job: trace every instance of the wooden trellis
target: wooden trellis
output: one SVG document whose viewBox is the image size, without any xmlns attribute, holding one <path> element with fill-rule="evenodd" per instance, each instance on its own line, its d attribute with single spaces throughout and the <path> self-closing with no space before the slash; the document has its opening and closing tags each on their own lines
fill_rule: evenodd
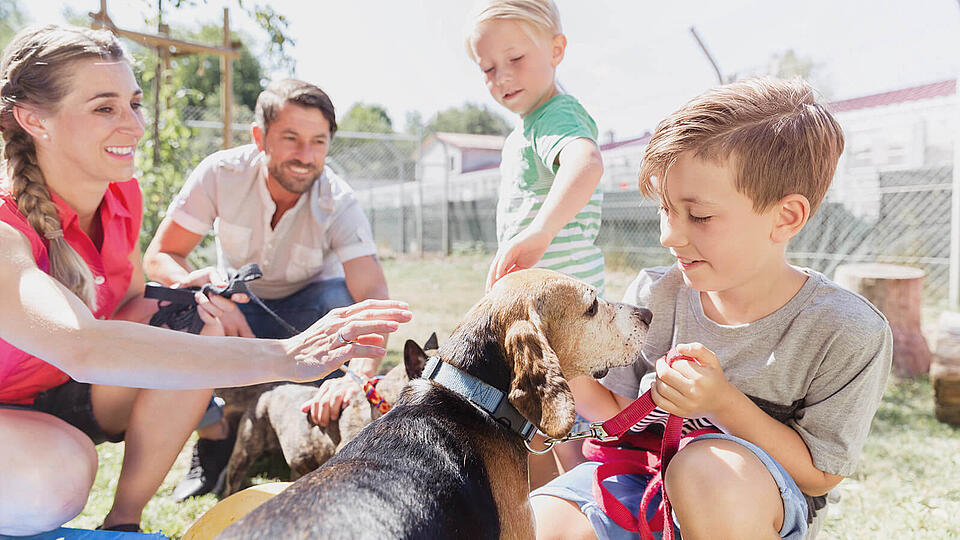
<svg viewBox="0 0 960 540">
<path fill-rule="evenodd" d="M 107 0 L 100 0 L 100 11 L 88 13 L 93 20 L 92 27 L 97 28 L 106 28 L 118 36 L 127 38 L 155 49 L 159 58 L 155 80 L 154 133 L 154 158 L 158 160 L 159 101 L 161 74 L 162 67 L 168 65 L 170 57 L 194 54 L 210 54 L 219 56 L 221 65 L 221 112 L 223 120 L 223 149 L 231 147 L 232 133 L 231 113 L 233 106 L 232 73 L 232 60 L 240 58 L 240 42 L 234 42 L 230 39 L 229 8 L 223 8 L 223 44 L 219 46 L 170 38 L 167 26 L 158 18 L 158 34 L 149 34 L 117 28 L 107 13 Z"/>
</svg>

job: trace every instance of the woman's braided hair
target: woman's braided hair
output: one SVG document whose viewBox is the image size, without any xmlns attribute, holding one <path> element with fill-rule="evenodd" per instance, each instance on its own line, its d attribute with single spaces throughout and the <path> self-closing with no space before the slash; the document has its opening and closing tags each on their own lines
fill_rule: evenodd
<svg viewBox="0 0 960 540">
<path fill-rule="evenodd" d="M 6 175 L 19 209 L 35 230 L 49 241 L 50 274 L 85 302 L 91 309 L 95 309 L 96 297 L 92 273 L 83 259 L 64 239 L 56 206 L 52 200 L 42 171 L 39 167 L 33 138 L 19 123 L 14 115 L 14 108 L 22 106 L 34 107 L 47 113 L 54 113 L 69 89 L 72 64 L 78 60 L 96 58 L 108 61 L 124 60 L 124 51 L 111 32 L 53 25 L 25 29 L 17 34 L 5 50 L 0 65 L 0 119 Z"/>
</svg>

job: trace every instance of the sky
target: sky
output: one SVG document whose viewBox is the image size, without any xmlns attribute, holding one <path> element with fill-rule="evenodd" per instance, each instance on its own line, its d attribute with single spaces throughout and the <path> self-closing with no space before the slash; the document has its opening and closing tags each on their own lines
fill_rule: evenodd
<svg viewBox="0 0 960 540">
<path fill-rule="evenodd" d="M 725 76 L 761 72 L 773 56 L 789 50 L 816 63 L 814 83 L 831 99 L 843 99 L 954 78 L 960 73 L 960 1 L 956 0 L 691 0 L 680 2 L 654 2 L 639 0 L 556 0 L 569 44 L 557 75 L 562 88 L 579 99 L 597 122 L 603 140 L 635 137 L 655 128 L 658 121 L 697 94 L 718 83 L 714 70 L 688 30 L 694 25 Z M 498 105 L 486 91 L 478 69 L 464 52 L 463 35 L 472 0 L 272 0 L 269 5 L 292 21 L 287 33 L 294 39 L 295 76 L 321 86 L 331 97 L 340 115 L 356 102 L 385 106 L 397 130 L 403 130 L 408 111 L 419 111 L 425 119 L 444 109 L 471 102 L 489 106 L 512 122 L 516 117 Z M 184 28 L 222 20 L 222 7 L 231 6 L 231 26 L 261 36 L 253 22 L 232 2 L 209 0 L 203 6 L 166 11 L 167 23 Z M 100 0 L 31 0 L 21 2 L 34 23 L 63 22 L 63 5 L 80 12 L 97 11 Z M 149 32 L 143 18 L 155 9 L 155 0 L 111 0 L 107 10 L 120 28 Z"/>
</svg>

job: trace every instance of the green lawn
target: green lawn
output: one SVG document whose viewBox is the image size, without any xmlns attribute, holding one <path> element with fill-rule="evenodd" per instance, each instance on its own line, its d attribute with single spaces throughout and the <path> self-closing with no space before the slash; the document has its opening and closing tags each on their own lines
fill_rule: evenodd
<svg viewBox="0 0 960 540">
<path fill-rule="evenodd" d="M 937 539 L 960 538 L 960 429 L 937 423 L 932 414 L 932 388 L 927 379 L 907 382 L 891 381 L 874 423 L 857 473 L 842 482 L 836 490 L 840 501 L 831 506 L 828 520 L 819 538 L 830 539 L 897 538 Z M 403 343 L 408 338 L 422 343 L 434 330 L 443 341 L 471 305 L 480 298 L 490 255 L 461 255 L 449 258 L 401 258 L 384 260 L 384 266 L 392 297 L 408 301 L 415 315 L 414 320 L 402 328 L 391 338 L 386 363 L 393 365 L 399 361 Z M 172 538 L 179 538 L 196 519 L 218 501 L 210 495 L 179 504 L 171 499 L 172 488 L 190 463 L 187 451 L 181 454 L 160 490 L 147 506 L 142 523 L 146 531 L 162 531 Z M 86 509 L 67 526 L 92 528 L 99 524 L 110 506 L 122 455 L 122 443 L 99 445 L 100 469 Z M 607 271 L 607 297 L 619 299 L 635 272 Z"/>
</svg>

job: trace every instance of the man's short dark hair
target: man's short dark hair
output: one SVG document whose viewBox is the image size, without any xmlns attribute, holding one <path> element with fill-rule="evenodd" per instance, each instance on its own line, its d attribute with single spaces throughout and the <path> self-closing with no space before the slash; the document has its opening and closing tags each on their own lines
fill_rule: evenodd
<svg viewBox="0 0 960 540">
<path fill-rule="evenodd" d="M 256 122 L 265 133 L 269 130 L 269 126 L 275 119 L 284 105 L 291 103 L 304 107 L 311 107 L 320 110 L 330 126 L 330 136 L 332 137 L 337 129 L 334 107 L 328 95 L 315 85 L 294 79 L 285 79 L 271 82 L 263 92 L 258 97 L 255 110 L 255 116 Z"/>
</svg>

